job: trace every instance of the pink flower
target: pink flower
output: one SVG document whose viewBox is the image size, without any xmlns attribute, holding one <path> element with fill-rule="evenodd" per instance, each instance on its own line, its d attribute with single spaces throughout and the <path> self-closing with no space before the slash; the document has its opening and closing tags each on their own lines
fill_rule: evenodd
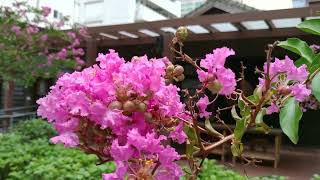
<svg viewBox="0 0 320 180">
<path fill-rule="evenodd" d="M 274 103 L 273 103 L 267 108 L 266 113 L 266 114 L 270 114 L 279 112 L 279 107 Z"/>
<path fill-rule="evenodd" d="M 21 32 L 21 28 L 19 26 L 15 25 L 13 25 L 11 29 L 16 35 L 19 35 Z"/>
<path fill-rule="evenodd" d="M 61 134 L 58 136 L 51 138 L 50 141 L 55 144 L 59 143 L 63 143 L 65 146 L 66 147 L 74 147 L 78 145 L 79 144 L 79 140 L 77 135 L 73 133 L 68 133 L 70 132 Z"/>
<path fill-rule="evenodd" d="M 76 38 L 76 34 L 74 32 L 68 31 L 70 32 L 67 32 L 68 37 L 72 39 L 75 39 Z"/>
<path fill-rule="evenodd" d="M 84 54 L 84 52 L 82 48 L 78 48 L 78 49 L 73 48 L 72 50 L 73 56 L 83 56 Z"/>
<path fill-rule="evenodd" d="M 299 84 L 295 84 L 289 87 L 292 92 L 291 92 L 294 97 L 295 97 L 297 101 L 301 102 L 305 100 L 309 95 L 310 97 L 311 91 L 311 90 L 307 88 L 305 84 L 303 84 L 297 83 Z"/>
<path fill-rule="evenodd" d="M 235 53 L 233 50 L 226 47 L 221 47 L 223 48 L 218 48 L 214 50 L 213 49 L 213 54 L 207 54 L 205 59 L 202 59 L 200 62 L 200 66 L 208 70 L 209 73 L 211 73 L 213 68 L 219 68 L 224 67 L 225 62 L 227 57 L 228 57 L 235 54 Z"/>
<path fill-rule="evenodd" d="M 32 34 L 36 33 L 40 30 L 36 27 L 32 26 L 28 26 L 26 30 L 29 35 Z"/>
<path fill-rule="evenodd" d="M 156 162 L 160 162 L 159 168 L 155 173 L 155 177 L 171 177 L 171 179 L 179 179 L 183 174 L 182 169 L 174 162 L 181 157 L 173 148 L 163 145 L 163 141 L 169 138 L 180 143 L 186 142 L 186 135 L 183 131 L 183 122 L 177 122 L 170 125 L 168 135 L 162 135 L 159 128 L 169 120 L 174 120 L 181 118 L 187 121 L 189 117 L 185 112 L 185 108 L 180 100 L 179 89 L 173 85 L 165 86 L 165 72 L 167 59 L 148 59 L 147 56 L 137 57 L 127 62 L 122 58 L 114 50 L 110 50 L 108 54 L 100 54 L 96 60 L 99 64 L 70 74 L 66 73 L 60 77 L 47 96 L 38 100 L 38 115 L 46 118 L 57 130 L 59 135 L 51 140 L 55 143 L 63 143 L 70 148 L 79 145 L 90 146 L 87 142 L 92 142 L 105 157 L 116 162 L 117 168 L 114 173 L 102 175 L 104 179 L 121 179 L 132 173 L 130 167 L 137 171 L 144 169 L 151 172 L 155 166 Z M 63 49 L 57 54 L 62 58 L 66 58 L 67 50 Z M 151 162 L 150 166 L 146 167 L 139 161 Z M 130 109 L 124 107 L 127 101 L 131 103 Z M 130 98 L 124 102 L 122 98 Z M 80 62 L 80 57 L 75 59 Z"/>
<path fill-rule="evenodd" d="M 236 85 L 236 79 L 235 75 L 232 71 L 231 69 L 228 69 L 224 67 L 225 62 L 227 57 L 236 53 L 231 49 L 224 47 L 213 50 L 213 54 L 207 54 L 205 59 L 200 60 L 200 66 L 207 70 L 207 73 L 203 70 L 197 70 L 198 78 L 200 82 L 209 84 L 209 85 L 213 83 L 222 85 L 217 90 L 218 93 L 222 95 L 228 95 L 232 94 L 235 89 Z"/>
<path fill-rule="evenodd" d="M 42 9 L 42 14 L 45 18 L 46 17 L 50 14 L 51 10 L 51 8 L 49 7 L 43 6 L 41 7 Z"/>
<path fill-rule="evenodd" d="M 222 87 L 219 92 L 219 94 L 225 95 L 229 95 L 233 93 L 237 84 L 236 83 L 236 79 L 234 72 L 230 69 L 220 68 L 222 69 L 218 69 L 216 75 L 218 80 L 222 86 Z"/>
<path fill-rule="evenodd" d="M 43 41 L 44 42 L 48 40 L 48 34 L 45 34 L 41 36 L 41 41 Z"/>
<path fill-rule="evenodd" d="M 67 51 L 64 47 L 60 52 L 59 51 L 57 55 L 58 57 L 58 58 L 62 60 L 66 59 L 67 55 Z"/>
<path fill-rule="evenodd" d="M 207 112 L 206 109 L 209 103 L 209 100 L 207 96 L 203 96 L 205 97 L 200 98 L 198 102 L 196 104 L 199 109 L 199 114 L 200 118 L 206 117 L 207 118 L 212 114 L 211 112 Z"/>
</svg>

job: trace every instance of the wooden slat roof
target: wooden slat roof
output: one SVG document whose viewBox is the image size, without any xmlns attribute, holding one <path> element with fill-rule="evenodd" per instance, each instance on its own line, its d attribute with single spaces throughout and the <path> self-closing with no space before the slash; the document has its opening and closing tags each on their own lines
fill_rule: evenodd
<svg viewBox="0 0 320 180">
<path fill-rule="evenodd" d="M 157 37 L 167 32 L 172 33 L 180 26 L 185 26 L 189 27 L 194 26 L 204 29 L 205 33 L 192 32 L 187 41 L 212 40 L 237 39 L 246 38 L 269 37 L 273 37 L 294 36 L 303 35 L 304 33 L 295 28 L 295 25 L 304 19 L 316 16 L 316 12 L 320 10 L 320 6 L 311 6 L 311 7 L 291 9 L 268 11 L 257 11 L 233 14 L 209 15 L 176 19 L 148 22 L 143 22 L 127 24 L 96 27 L 92 27 L 88 28 L 89 34 L 97 41 L 99 46 L 113 46 L 124 45 L 147 44 L 154 43 Z M 225 27 L 231 27 L 231 31 L 224 30 Z M 152 35 L 145 33 L 145 31 L 153 32 Z M 129 36 L 131 33 L 133 36 Z"/>
</svg>

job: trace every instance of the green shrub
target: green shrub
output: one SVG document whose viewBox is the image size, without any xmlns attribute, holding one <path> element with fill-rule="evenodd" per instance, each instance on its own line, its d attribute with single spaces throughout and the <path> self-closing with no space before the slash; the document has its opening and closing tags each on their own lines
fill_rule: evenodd
<svg viewBox="0 0 320 180">
<path fill-rule="evenodd" d="M 314 174 L 312 178 L 310 179 L 313 180 L 320 180 L 320 175 L 318 174 Z"/>
<path fill-rule="evenodd" d="M 49 144 L 49 137 L 52 137 L 55 133 L 49 124 L 42 120 L 31 120 L 19 124 L 17 127 L 13 128 L 11 132 L 3 134 L 0 134 L 0 179 L 17 180 L 47 180 L 55 179 L 53 180 L 83 179 L 87 180 L 101 179 L 101 174 L 112 172 L 115 168 L 113 163 L 108 163 L 100 166 L 95 165 L 98 161 L 97 157 L 93 155 L 88 155 L 77 149 L 67 149 L 60 145 L 53 145 Z"/>
<path fill-rule="evenodd" d="M 79 150 L 66 148 L 61 145 L 51 145 L 48 140 L 57 133 L 53 129 L 47 122 L 40 119 L 35 119 L 20 123 L 8 133 L 0 134 L 0 179 L 17 180 L 53 180 L 90 180 L 101 179 L 101 173 L 111 173 L 115 168 L 114 163 L 108 163 L 103 165 L 95 166 L 98 160 L 96 156 L 92 155 L 88 155 Z M 200 180 L 285 180 L 285 177 L 279 176 L 272 176 L 248 178 L 234 171 L 227 169 L 224 165 L 219 165 L 213 160 L 206 159 L 203 164 L 203 168 L 198 178 Z M 313 180 L 318 180 L 319 176 L 315 175 Z"/>
<path fill-rule="evenodd" d="M 41 119 L 31 119 L 33 120 L 28 120 L 19 122 L 19 123 L 10 131 L 20 135 L 21 135 L 24 141 L 28 141 L 40 138 L 43 138 L 48 139 L 56 135 L 57 133 L 49 123 Z"/>
</svg>

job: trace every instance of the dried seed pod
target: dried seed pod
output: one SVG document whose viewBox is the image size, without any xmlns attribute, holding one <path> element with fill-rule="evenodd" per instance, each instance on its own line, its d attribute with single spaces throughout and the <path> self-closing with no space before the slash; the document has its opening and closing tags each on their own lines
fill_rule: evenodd
<svg viewBox="0 0 320 180">
<path fill-rule="evenodd" d="M 108 107 L 110 109 L 122 109 L 123 104 L 119 101 L 114 101 L 110 103 Z"/>
<path fill-rule="evenodd" d="M 123 105 L 123 107 L 124 111 L 131 112 L 135 110 L 135 104 L 131 101 L 126 101 Z"/>
<path fill-rule="evenodd" d="M 182 75 L 177 76 L 177 80 L 179 81 L 183 81 L 185 78 L 184 74 L 180 74 Z"/>
<path fill-rule="evenodd" d="M 179 75 L 183 74 L 184 70 L 184 68 L 182 66 L 178 65 L 174 68 L 173 74 L 176 76 L 180 76 Z"/>
</svg>

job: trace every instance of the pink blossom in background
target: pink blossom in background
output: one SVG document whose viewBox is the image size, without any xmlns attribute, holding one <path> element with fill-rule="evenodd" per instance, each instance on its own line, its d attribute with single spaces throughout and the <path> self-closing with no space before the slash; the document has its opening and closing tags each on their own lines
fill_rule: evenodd
<svg viewBox="0 0 320 180">
<path fill-rule="evenodd" d="M 44 42 L 48 40 L 48 34 L 45 34 L 41 36 L 41 41 L 43 41 Z"/>
<path fill-rule="evenodd" d="M 32 26 L 28 26 L 26 29 L 27 33 L 29 34 L 33 34 L 38 32 L 40 30 L 36 27 Z"/>
<path fill-rule="evenodd" d="M 13 25 L 11 29 L 16 35 L 22 34 L 21 33 L 21 28 L 19 26 L 15 25 Z"/>
<path fill-rule="evenodd" d="M 79 30 L 79 34 L 84 37 L 88 36 L 88 33 L 86 28 L 85 27 L 81 27 Z"/>
<path fill-rule="evenodd" d="M 70 48 L 77 46 L 81 45 L 80 44 L 80 39 L 76 38 L 76 40 L 75 38 Z"/>
<path fill-rule="evenodd" d="M 62 60 L 66 59 L 67 55 L 67 51 L 64 47 L 60 52 L 59 51 L 57 55 L 60 60 Z"/>
<path fill-rule="evenodd" d="M 212 114 L 211 112 L 207 112 L 206 109 L 209 104 L 209 100 L 207 96 L 203 96 L 205 97 L 201 97 L 197 103 L 198 104 L 196 104 L 199 110 L 199 114 L 200 118 L 206 117 L 207 118 Z"/>
<path fill-rule="evenodd" d="M 45 18 L 46 17 L 50 14 L 51 10 L 51 8 L 49 7 L 43 6 L 41 7 L 42 9 L 42 14 Z"/>
<path fill-rule="evenodd" d="M 83 56 L 84 54 L 84 52 L 82 48 L 77 48 L 79 49 L 73 48 L 72 50 L 73 56 Z"/>
<path fill-rule="evenodd" d="M 67 32 L 68 37 L 72 39 L 75 39 L 76 38 L 76 34 L 73 32 Z"/>
</svg>

